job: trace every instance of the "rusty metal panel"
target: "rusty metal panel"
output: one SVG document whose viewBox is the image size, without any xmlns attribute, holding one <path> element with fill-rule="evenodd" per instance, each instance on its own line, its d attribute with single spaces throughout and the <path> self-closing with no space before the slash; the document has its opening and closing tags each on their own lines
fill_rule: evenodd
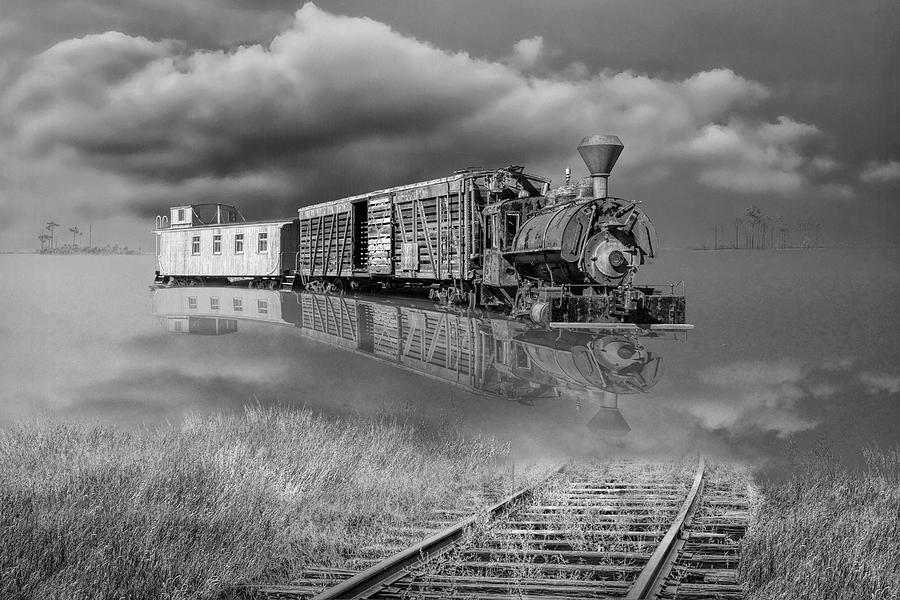
<svg viewBox="0 0 900 600">
<path fill-rule="evenodd" d="M 486 250 L 484 257 L 484 282 L 489 285 L 500 286 L 516 286 L 518 283 L 518 278 L 515 270 L 511 263 L 497 250 Z"/>
<path fill-rule="evenodd" d="M 515 239 L 512 252 L 528 252 L 542 250 L 558 250 L 564 255 L 566 260 L 577 260 L 577 247 L 588 232 L 593 208 L 591 203 L 573 203 L 572 205 L 556 210 L 537 215 L 525 222 Z"/>
<path fill-rule="evenodd" d="M 368 203 L 368 269 L 370 274 L 389 275 L 393 273 L 393 239 L 392 204 L 390 195 L 369 198 Z"/>
</svg>

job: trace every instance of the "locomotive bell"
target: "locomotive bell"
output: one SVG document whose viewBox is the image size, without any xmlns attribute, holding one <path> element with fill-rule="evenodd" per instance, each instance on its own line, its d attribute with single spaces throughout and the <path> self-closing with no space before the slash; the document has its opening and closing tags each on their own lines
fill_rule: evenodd
<svg viewBox="0 0 900 600">
<path fill-rule="evenodd" d="M 607 198 L 608 193 L 608 177 L 618 158 L 625 147 L 617 135 L 595 135 L 585 137 L 578 146 L 578 150 L 589 170 L 593 184 L 593 194 L 595 199 Z"/>
</svg>

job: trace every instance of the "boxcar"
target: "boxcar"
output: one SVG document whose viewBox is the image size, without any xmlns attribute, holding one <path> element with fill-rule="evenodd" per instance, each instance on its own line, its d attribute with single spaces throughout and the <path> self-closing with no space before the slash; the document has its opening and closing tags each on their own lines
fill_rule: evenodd
<svg viewBox="0 0 900 600">
<path fill-rule="evenodd" d="M 483 227 L 482 211 L 487 203 L 498 201 L 504 192 L 526 197 L 535 196 L 546 190 L 549 180 L 523 173 L 519 166 L 498 170 L 464 170 L 442 178 L 372 192 L 298 209 L 299 248 L 297 273 L 308 289 L 317 289 L 315 283 L 342 285 L 346 280 L 355 283 L 374 281 L 427 285 L 455 283 L 454 289 L 460 289 L 481 270 L 482 257 L 492 252 L 499 257 L 499 249 L 485 252 L 485 248 L 494 248 L 493 238 L 503 236 L 504 246 L 511 242 L 498 225 Z M 486 276 L 488 283 L 501 284 Z"/>
<path fill-rule="evenodd" d="M 245 221 L 237 209 L 231 206 L 218 204 L 171 207 L 169 217 L 157 217 L 156 229 L 157 283 L 179 285 L 197 285 L 202 283 L 231 281 L 237 279 L 248 279 L 252 285 L 276 288 L 295 270 L 298 246 L 296 219 L 251 222 Z"/>
</svg>

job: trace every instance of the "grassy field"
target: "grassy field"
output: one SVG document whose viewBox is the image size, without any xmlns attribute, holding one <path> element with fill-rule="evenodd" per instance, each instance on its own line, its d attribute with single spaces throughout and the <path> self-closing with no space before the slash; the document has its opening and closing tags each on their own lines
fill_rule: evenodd
<svg viewBox="0 0 900 600">
<path fill-rule="evenodd" d="M 505 461 L 509 447 L 488 439 L 462 437 L 448 429 L 437 430 L 392 422 L 377 422 L 349 417 L 334 422 L 305 410 L 253 409 L 241 416 L 190 417 L 184 424 L 131 432 L 108 426 L 31 423 L 0 432 L 0 598 L 7 600 L 30 598 L 76 600 L 94 598 L 215 598 L 233 586 L 248 582 L 285 583 L 308 564 L 342 566 L 400 526 L 427 516 L 434 508 L 477 499 L 482 490 L 510 485 Z"/>
<path fill-rule="evenodd" d="M 771 600 L 809 598 L 820 600 L 887 600 L 900 598 L 900 446 L 885 452 L 874 450 L 865 452 L 867 466 L 858 473 L 835 467 L 836 461 L 825 453 L 808 457 L 799 463 L 793 477 L 786 482 L 765 485 L 765 500 L 757 507 L 752 526 L 744 540 L 742 574 L 748 585 L 750 600 Z"/>
</svg>

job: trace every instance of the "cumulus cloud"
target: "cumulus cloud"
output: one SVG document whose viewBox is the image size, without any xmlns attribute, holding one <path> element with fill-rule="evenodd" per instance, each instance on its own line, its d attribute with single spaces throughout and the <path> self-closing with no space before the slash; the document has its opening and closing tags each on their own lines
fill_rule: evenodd
<svg viewBox="0 0 900 600">
<path fill-rule="evenodd" d="M 703 159 L 699 180 L 712 187 L 747 192 L 775 192 L 786 193 L 798 190 L 807 182 L 801 169 L 807 161 L 798 148 L 803 141 L 820 133 L 816 127 L 781 116 L 776 123 L 750 124 L 739 118 L 732 119 L 727 125 L 710 124 L 706 126 L 692 139 L 685 144 L 684 150 L 688 155 Z"/>
<path fill-rule="evenodd" d="M 885 183 L 900 180 L 900 161 L 894 160 L 884 162 L 874 161 L 869 161 L 860 175 L 860 180 L 866 183 Z"/>
<path fill-rule="evenodd" d="M 513 53 L 510 61 L 512 65 L 523 70 L 533 67 L 541 56 L 544 50 L 544 41 L 542 36 L 538 35 L 531 38 L 523 39 L 514 44 L 513 49 Z"/>
<path fill-rule="evenodd" d="M 900 393 L 900 375 L 887 373 L 880 373 L 864 372 L 859 375 L 860 380 L 866 387 L 867 392 L 871 394 L 885 393 L 890 394 L 895 394 Z"/>
<path fill-rule="evenodd" d="M 744 434 L 752 431 L 774 433 L 780 437 L 816 427 L 817 421 L 804 415 L 800 409 L 800 402 L 811 394 L 806 388 L 811 370 L 800 363 L 789 361 L 742 361 L 726 365 L 711 367 L 699 373 L 700 382 L 709 386 L 713 392 L 710 396 L 691 399 L 685 404 L 704 429 L 725 430 L 735 434 Z"/>
<path fill-rule="evenodd" d="M 856 402 L 863 395 L 900 394 L 900 375 L 888 372 L 861 371 L 857 360 L 850 357 L 826 357 L 816 362 L 794 360 L 742 361 L 706 368 L 698 373 L 699 382 L 706 386 L 706 390 L 682 401 L 687 411 L 703 429 L 722 431 L 734 436 L 750 436 L 767 433 L 782 437 L 815 428 L 823 414 L 827 414 L 850 399 Z"/>
<path fill-rule="evenodd" d="M 833 157 L 826 155 L 817 155 L 810 160 L 810 167 L 813 172 L 824 175 L 831 173 L 839 168 L 839 164 Z"/>
<path fill-rule="evenodd" d="M 527 75 L 522 71 L 539 60 L 545 44 L 541 35 L 515 43 L 511 61 L 492 61 L 442 49 L 399 33 L 372 19 L 332 15 L 309 3 L 296 12 L 293 24 L 266 44 L 248 44 L 226 51 L 188 51 L 182 43 L 108 32 L 60 42 L 38 56 L 0 98 L 5 123 L 17 152 L 83 165 L 120 180 L 102 200 L 107 208 L 148 214 L 167 204 L 246 194 L 242 207 L 256 202 L 255 216 L 289 213 L 299 206 L 365 190 L 445 174 L 465 165 L 527 164 L 532 171 L 557 173 L 565 163 L 580 165 L 574 147 L 583 135 L 600 131 L 620 134 L 628 148 L 617 170 L 625 174 L 688 172 L 707 187 L 748 192 L 791 192 L 806 184 L 811 164 L 801 151 L 805 141 L 820 134 L 817 128 L 785 117 L 766 123 L 744 113 L 770 96 L 765 87 L 724 68 L 705 71 L 681 80 L 669 80 L 628 71 L 588 74 L 582 65 L 552 76 Z"/>
</svg>

